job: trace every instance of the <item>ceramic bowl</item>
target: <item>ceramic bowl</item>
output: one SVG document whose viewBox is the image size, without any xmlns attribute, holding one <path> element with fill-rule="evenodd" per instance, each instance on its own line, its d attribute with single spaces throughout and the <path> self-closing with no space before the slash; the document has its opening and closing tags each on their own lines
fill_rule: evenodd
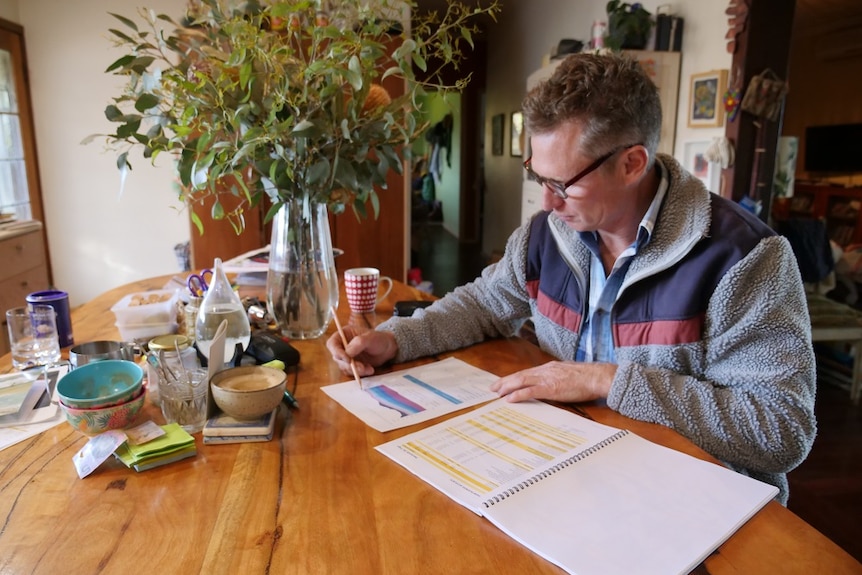
<svg viewBox="0 0 862 575">
<path fill-rule="evenodd" d="M 212 395 L 217 406 L 226 414 L 237 419 L 255 419 L 269 413 L 278 406 L 283 397 L 287 375 L 282 370 L 261 366 L 241 366 L 224 370 L 214 375 L 211 380 Z"/>
<path fill-rule="evenodd" d="M 59 402 L 69 424 L 77 430 L 87 435 L 95 435 L 113 429 L 124 429 L 131 426 L 135 421 L 145 401 L 145 389 L 141 386 L 135 396 L 120 404 L 107 407 L 83 409 L 68 406 L 61 401 Z"/>
<path fill-rule="evenodd" d="M 122 360 L 104 360 L 85 364 L 73 370 L 60 379 L 57 385 L 57 392 L 62 403 L 69 407 L 82 409 L 103 408 L 121 404 L 136 396 L 141 389 L 144 370 L 134 362 Z"/>
</svg>

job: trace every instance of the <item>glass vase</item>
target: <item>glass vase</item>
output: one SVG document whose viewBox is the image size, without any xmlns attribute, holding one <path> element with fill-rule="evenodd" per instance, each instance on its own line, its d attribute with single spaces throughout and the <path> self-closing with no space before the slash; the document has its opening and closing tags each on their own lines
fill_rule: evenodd
<svg viewBox="0 0 862 575">
<path fill-rule="evenodd" d="M 331 308 L 337 307 L 339 292 L 326 205 L 302 197 L 288 200 L 279 210 L 273 221 L 267 282 L 267 305 L 282 335 L 292 339 L 311 339 L 321 336 L 326 330 L 331 319 Z"/>
</svg>

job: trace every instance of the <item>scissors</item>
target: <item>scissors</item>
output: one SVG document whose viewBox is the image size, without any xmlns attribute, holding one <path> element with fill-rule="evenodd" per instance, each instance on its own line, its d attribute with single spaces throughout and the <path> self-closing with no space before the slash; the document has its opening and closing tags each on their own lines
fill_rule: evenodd
<svg viewBox="0 0 862 575">
<path fill-rule="evenodd" d="M 190 274 L 187 280 L 187 285 L 192 295 L 198 297 L 202 297 L 208 289 L 208 284 L 207 279 L 212 279 L 213 273 L 211 269 L 208 268 L 203 270 L 198 274 Z"/>
</svg>

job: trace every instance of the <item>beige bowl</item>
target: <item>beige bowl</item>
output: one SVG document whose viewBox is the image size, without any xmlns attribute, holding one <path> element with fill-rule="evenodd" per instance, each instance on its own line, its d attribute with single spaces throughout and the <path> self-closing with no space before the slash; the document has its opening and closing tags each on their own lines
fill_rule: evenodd
<svg viewBox="0 0 862 575">
<path fill-rule="evenodd" d="M 217 406 L 226 414 L 237 419 L 254 419 L 269 413 L 278 406 L 283 397 L 287 375 L 282 370 L 261 366 L 242 366 L 223 370 L 212 377 L 211 384 L 213 398 Z"/>
</svg>

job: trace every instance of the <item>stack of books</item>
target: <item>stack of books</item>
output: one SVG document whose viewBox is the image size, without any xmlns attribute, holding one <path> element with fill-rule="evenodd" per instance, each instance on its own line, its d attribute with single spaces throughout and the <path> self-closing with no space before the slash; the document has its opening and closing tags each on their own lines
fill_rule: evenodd
<svg viewBox="0 0 862 575">
<path fill-rule="evenodd" d="M 139 445 L 131 445 L 127 442 L 121 445 L 113 454 L 128 467 L 140 472 L 191 457 L 196 455 L 195 439 L 177 423 L 161 426 L 165 434 L 155 439 Z"/>
<path fill-rule="evenodd" d="M 273 436 L 276 417 L 279 408 L 275 408 L 273 411 L 257 419 L 251 420 L 239 420 L 220 412 L 208 420 L 204 426 L 202 434 L 204 444 L 217 444 L 251 442 L 262 442 L 271 440 Z"/>
</svg>

